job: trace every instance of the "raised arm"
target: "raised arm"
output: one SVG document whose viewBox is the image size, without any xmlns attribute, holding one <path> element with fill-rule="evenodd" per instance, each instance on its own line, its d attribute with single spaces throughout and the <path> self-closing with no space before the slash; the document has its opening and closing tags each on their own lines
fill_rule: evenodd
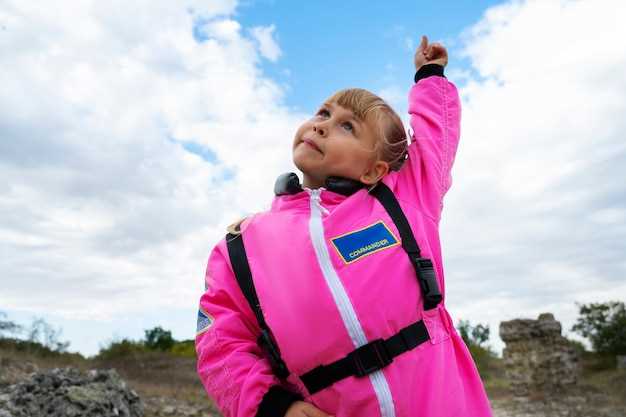
<svg viewBox="0 0 626 417">
<path fill-rule="evenodd" d="M 412 133 L 408 153 L 408 159 L 400 170 L 397 188 L 400 195 L 414 201 L 430 216 L 438 221 L 443 207 L 443 198 L 452 183 L 451 170 L 459 143 L 461 108 L 457 87 L 444 76 L 444 67 L 447 62 L 447 52 L 439 43 L 428 46 L 423 36 L 422 43 L 416 53 L 415 61 L 416 65 L 415 83 L 411 88 L 408 95 L 408 108 Z"/>
<path fill-rule="evenodd" d="M 269 362 L 256 342 L 257 337 L 260 331 L 254 315 L 236 282 L 228 257 L 227 251 L 223 240 L 211 251 L 205 276 L 206 290 L 200 299 L 197 332 L 195 342 L 197 357 L 197 371 L 208 395 L 212 398 L 225 417 L 282 417 L 293 402 L 303 399 L 301 395 L 290 391 L 281 385 L 279 380 L 273 373 Z"/>
</svg>

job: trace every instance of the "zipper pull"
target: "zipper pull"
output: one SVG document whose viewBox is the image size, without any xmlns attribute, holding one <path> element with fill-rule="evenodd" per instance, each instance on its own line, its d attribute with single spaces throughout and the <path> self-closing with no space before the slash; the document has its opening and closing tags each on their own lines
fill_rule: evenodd
<svg viewBox="0 0 626 417">
<path fill-rule="evenodd" d="M 329 214 L 329 210 L 326 209 L 321 203 L 321 197 L 320 199 L 321 190 L 317 189 L 313 190 L 311 190 L 311 197 L 318 208 L 327 215 Z"/>
</svg>

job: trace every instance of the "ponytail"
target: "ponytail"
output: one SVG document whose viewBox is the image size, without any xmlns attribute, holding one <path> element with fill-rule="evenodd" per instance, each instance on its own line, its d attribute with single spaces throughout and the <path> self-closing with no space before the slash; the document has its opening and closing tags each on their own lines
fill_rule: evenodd
<svg viewBox="0 0 626 417">
<path fill-rule="evenodd" d="M 235 235 L 239 235 L 242 233 L 240 229 L 240 227 L 241 223 L 248 217 L 243 217 L 228 226 L 227 227 L 227 231 L 232 234 Z"/>
</svg>

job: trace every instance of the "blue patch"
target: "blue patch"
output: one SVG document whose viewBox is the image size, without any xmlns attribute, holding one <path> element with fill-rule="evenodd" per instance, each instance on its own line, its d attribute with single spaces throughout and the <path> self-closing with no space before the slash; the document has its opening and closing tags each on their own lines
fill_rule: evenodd
<svg viewBox="0 0 626 417">
<path fill-rule="evenodd" d="M 335 248 L 345 263 L 348 264 L 357 260 L 364 256 L 371 254 L 383 249 L 400 244 L 398 240 L 382 220 L 374 224 L 361 229 L 344 234 L 331 239 Z"/>
<path fill-rule="evenodd" d="M 202 333 L 208 329 L 213 322 L 213 318 L 207 313 L 205 312 L 201 309 L 199 309 L 198 313 L 197 322 L 197 326 L 196 335 L 198 335 Z"/>
</svg>

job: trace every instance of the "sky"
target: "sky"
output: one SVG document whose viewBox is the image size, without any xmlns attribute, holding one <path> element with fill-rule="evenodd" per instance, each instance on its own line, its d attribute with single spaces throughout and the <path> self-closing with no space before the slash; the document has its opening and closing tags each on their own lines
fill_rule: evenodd
<svg viewBox="0 0 626 417">
<path fill-rule="evenodd" d="M 291 160 L 291 145 L 296 128 L 334 91 L 348 87 L 367 88 L 390 103 L 408 127 L 407 94 L 413 82 L 413 53 L 422 33 L 448 47 L 447 78 L 458 86 L 462 101 L 461 140 L 452 172 L 453 184 L 445 199 L 440 229 L 446 284 L 446 305 L 453 319 L 490 325 L 490 346 L 499 354 L 504 346 L 498 335 L 499 322 L 552 312 L 563 325 L 563 335 L 581 340 L 569 330 L 578 316 L 578 303 L 626 300 L 626 49 L 626 3 L 619 1 L 553 1 L 393 2 L 311 2 L 211 0 L 191 1 L 31 2 L 0 0 L 0 309 L 10 319 L 26 326 L 37 316 L 62 330 L 61 339 L 71 341 L 68 350 L 92 356 L 112 340 L 144 338 L 144 330 L 161 325 L 178 340 L 193 339 L 208 253 L 224 235 L 226 226 L 241 216 L 269 208 L 277 175 L 297 170 Z"/>
</svg>

